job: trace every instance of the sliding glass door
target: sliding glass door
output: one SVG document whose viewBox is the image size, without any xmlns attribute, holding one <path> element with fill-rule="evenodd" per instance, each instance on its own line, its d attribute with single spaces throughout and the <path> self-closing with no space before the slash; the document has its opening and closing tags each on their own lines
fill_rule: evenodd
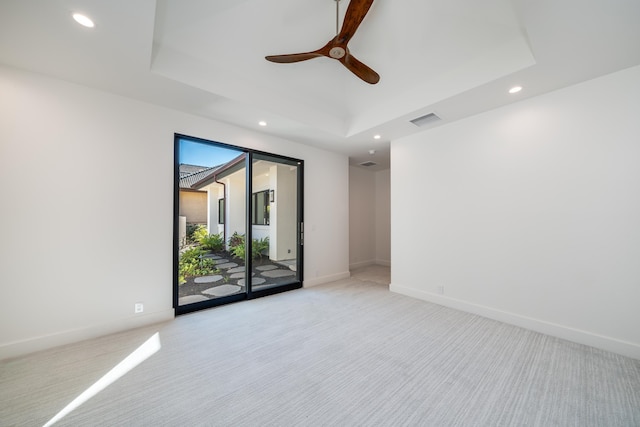
<svg viewBox="0 0 640 427">
<path fill-rule="evenodd" d="M 176 167 L 175 202 L 174 307 L 179 314 L 236 301 L 258 297 L 301 287 L 302 281 L 302 161 L 264 153 L 255 152 L 217 143 L 176 135 Z"/>
</svg>

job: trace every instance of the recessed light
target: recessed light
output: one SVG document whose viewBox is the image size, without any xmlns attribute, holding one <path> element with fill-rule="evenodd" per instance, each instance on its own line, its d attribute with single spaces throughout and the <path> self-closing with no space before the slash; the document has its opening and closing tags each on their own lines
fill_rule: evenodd
<svg viewBox="0 0 640 427">
<path fill-rule="evenodd" d="M 91 19 L 84 15 L 79 13 L 74 13 L 73 16 L 74 20 L 79 23 L 79 24 L 88 28 L 92 28 L 95 26 L 93 21 Z"/>
<path fill-rule="evenodd" d="M 265 127 L 263 126 L 267 126 L 267 122 L 265 121 L 262 121 L 258 122 L 259 125 Z"/>
<path fill-rule="evenodd" d="M 522 87 L 520 86 L 513 86 L 509 91 L 510 94 L 514 94 L 521 91 L 522 89 Z"/>
<path fill-rule="evenodd" d="M 374 139 L 376 139 L 376 140 L 381 138 L 381 135 L 374 135 Z"/>
</svg>

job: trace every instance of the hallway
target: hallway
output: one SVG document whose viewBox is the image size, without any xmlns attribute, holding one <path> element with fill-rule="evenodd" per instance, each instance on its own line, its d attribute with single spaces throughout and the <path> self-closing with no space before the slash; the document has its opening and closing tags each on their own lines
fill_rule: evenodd
<svg viewBox="0 0 640 427">
<path fill-rule="evenodd" d="M 386 266 L 378 265 L 370 265 L 368 266 L 362 267 L 351 270 L 351 278 L 356 279 L 362 281 L 374 282 L 379 284 L 388 285 L 390 284 L 390 267 Z"/>
</svg>

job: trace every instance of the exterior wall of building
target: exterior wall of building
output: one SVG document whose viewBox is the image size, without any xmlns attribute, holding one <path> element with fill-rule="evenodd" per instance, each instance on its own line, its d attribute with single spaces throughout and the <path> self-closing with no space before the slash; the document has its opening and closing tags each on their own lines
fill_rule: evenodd
<svg viewBox="0 0 640 427">
<path fill-rule="evenodd" d="M 207 224 L 207 193 L 202 191 L 180 190 L 179 197 L 179 207 L 180 205 L 179 215 L 186 217 L 187 223 Z"/>
</svg>

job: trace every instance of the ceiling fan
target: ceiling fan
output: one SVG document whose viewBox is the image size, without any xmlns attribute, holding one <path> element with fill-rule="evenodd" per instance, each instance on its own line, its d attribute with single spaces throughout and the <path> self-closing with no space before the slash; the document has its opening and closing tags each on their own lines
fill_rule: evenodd
<svg viewBox="0 0 640 427">
<path fill-rule="evenodd" d="M 281 55 L 265 56 L 266 60 L 277 63 L 290 63 L 303 61 L 323 56 L 337 60 L 357 76 L 366 82 L 372 84 L 377 84 L 381 77 L 372 69 L 355 58 L 350 52 L 347 45 L 368 12 L 374 0 L 351 0 L 346 12 L 342 28 L 336 36 L 323 47 L 315 51 L 300 53 Z M 338 9 L 340 0 L 336 0 L 336 33 L 338 29 Z"/>
</svg>

